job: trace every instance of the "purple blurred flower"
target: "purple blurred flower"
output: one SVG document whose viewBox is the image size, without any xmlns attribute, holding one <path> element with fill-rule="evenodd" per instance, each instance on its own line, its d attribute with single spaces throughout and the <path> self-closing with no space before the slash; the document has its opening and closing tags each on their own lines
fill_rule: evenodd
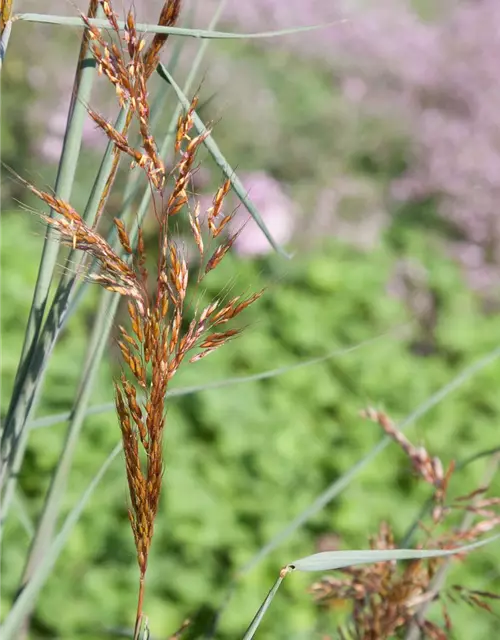
<svg viewBox="0 0 500 640">
<path fill-rule="evenodd" d="M 238 174 L 251 200 L 256 207 L 274 240 L 281 245 L 288 243 L 292 238 L 297 216 L 297 208 L 295 204 L 287 194 L 279 182 L 263 172 L 250 172 Z M 238 254 L 246 256 L 254 256 L 267 254 L 273 250 L 268 240 L 244 206 L 235 195 L 231 195 L 226 201 L 221 217 L 230 213 L 232 207 L 236 208 L 235 214 L 229 225 L 229 232 L 233 234 L 239 232 L 233 247 Z M 205 215 L 207 210 L 212 204 L 212 196 L 202 195 L 199 199 L 202 219 Z"/>
<path fill-rule="evenodd" d="M 284 245 L 289 242 L 293 234 L 295 220 L 297 213 L 296 205 L 285 192 L 280 183 L 263 172 L 252 172 L 240 176 L 251 200 L 255 205 L 274 240 L 280 245 Z M 231 231 L 235 232 L 245 225 L 235 242 L 234 247 L 239 254 L 249 256 L 261 255 L 272 251 L 272 247 L 254 220 L 250 216 L 242 205 L 231 222 Z"/>
</svg>

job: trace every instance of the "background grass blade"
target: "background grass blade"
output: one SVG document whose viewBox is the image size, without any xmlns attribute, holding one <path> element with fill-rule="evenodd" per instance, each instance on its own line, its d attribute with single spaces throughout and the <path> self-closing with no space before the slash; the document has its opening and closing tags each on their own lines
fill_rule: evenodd
<svg viewBox="0 0 500 640">
<path fill-rule="evenodd" d="M 324 355 L 302 361 L 289 365 L 246 376 L 240 376 L 218 380 L 200 385 L 175 388 L 166 392 L 166 397 L 178 397 L 230 386 L 258 381 L 284 375 L 292 371 L 317 364 L 339 356 L 346 355 L 381 339 L 393 335 L 391 331 L 353 346 L 334 350 Z M 29 429 L 46 428 L 65 421 L 71 417 L 71 412 L 64 412 L 38 418 L 29 422 Z M 112 411 L 116 408 L 114 402 L 110 402 L 89 407 L 86 411 L 86 416 Z"/>
<path fill-rule="evenodd" d="M 18 490 L 14 492 L 13 500 L 16 514 L 23 528 L 26 533 L 29 541 L 31 540 L 35 532 L 35 528 L 31 518 L 26 508 L 25 504 L 24 497 Z"/>
<path fill-rule="evenodd" d="M 346 22 L 346 20 L 336 20 L 322 24 L 255 33 L 235 33 L 187 28 L 161 26 L 153 24 L 136 23 L 136 29 L 140 32 L 168 34 L 199 39 L 255 39 L 279 37 L 323 29 Z M 17 20 L 73 27 L 82 27 L 82 22 L 80 18 L 36 13 L 22 13 L 15 16 Z M 109 28 L 109 23 L 104 19 L 93 19 L 88 22 L 99 28 Z M 119 26 L 122 30 L 125 25 L 123 21 L 118 21 Z"/>
<path fill-rule="evenodd" d="M 451 556 L 467 552 L 491 543 L 500 538 L 500 534 L 498 534 L 473 543 L 451 549 L 418 550 L 412 549 L 370 550 L 332 551 L 314 554 L 289 563 L 289 567 L 293 570 L 309 572 L 318 571 L 328 571 L 363 564 L 397 560 L 422 559 Z"/>
<path fill-rule="evenodd" d="M 17 636 L 21 624 L 27 613 L 31 610 L 38 595 L 49 576 L 75 525 L 78 521 L 89 499 L 113 461 L 122 450 L 121 441 L 110 454 L 101 467 L 78 502 L 66 518 L 60 531 L 51 544 L 32 578 L 19 595 L 0 629 L 1 640 L 14 640 Z"/>
<path fill-rule="evenodd" d="M 248 628 L 242 640 L 250 640 L 254 637 L 255 633 L 278 590 L 288 572 L 283 570 L 269 592 Z"/>
<path fill-rule="evenodd" d="M 2 436 L 2 471 L 0 477 L 0 486 L 2 486 L 9 466 L 5 463 L 12 456 L 11 447 L 13 443 L 18 443 L 22 448 L 21 424 L 12 424 L 13 415 L 20 401 L 20 397 L 27 377 L 29 368 L 34 356 L 42 325 L 43 319 L 58 253 L 58 243 L 54 241 L 54 231 L 48 227 L 46 234 L 36 283 L 18 368 Z M 85 105 L 89 102 L 94 78 L 96 72 L 93 66 L 85 63 L 94 59 L 87 45 L 86 35 L 84 33 L 74 85 L 74 91 L 68 113 L 67 124 L 59 166 L 55 184 L 55 192 L 61 199 L 70 200 L 81 145 L 86 109 Z M 55 215 L 51 209 L 50 216 Z"/>
<path fill-rule="evenodd" d="M 208 135 L 204 141 L 204 144 L 211 155 L 216 164 L 220 167 L 226 178 L 230 180 L 234 191 L 250 213 L 273 248 L 279 253 L 285 257 L 289 257 L 287 253 L 275 242 L 256 207 L 251 201 L 244 187 L 235 172 L 226 160 L 212 136 Z M 190 102 L 185 94 L 177 84 L 168 70 L 161 62 L 158 66 L 158 73 L 165 81 L 173 87 L 179 101 L 184 109 L 188 110 L 190 106 Z M 194 126 L 199 134 L 206 134 L 208 130 L 195 111 L 192 115 Z"/>
<path fill-rule="evenodd" d="M 34 355 L 11 414 L 7 419 L 2 436 L 4 440 L 15 443 L 15 449 L 8 448 L 9 455 L 5 457 L 4 470 L 7 475 L 2 503 L 2 523 L 7 516 L 12 496 L 26 448 L 29 431 L 26 427 L 26 423 L 36 403 L 41 390 L 48 363 L 67 313 L 70 299 L 77 277 L 76 272 L 83 258 L 77 251 L 70 251 L 66 261 L 65 270 L 55 294 L 54 300 L 36 346 Z M 90 227 L 94 223 L 102 194 L 112 167 L 114 145 L 110 142 L 107 147 L 83 215 L 85 221 Z M 128 110 L 122 107 L 114 127 L 120 132 L 124 128 Z"/>
<path fill-rule="evenodd" d="M 30 549 L 20 585 L 21 590 L 31 579 L 42 560 L 51 542 L 60 512 L 76 448 L 85 417 L 85 412 L 91 393 L 98 367 L 107 344 L 107 339 L 112 322 L 107 315 L 107 311 L 109 304 L 109 298 L 119 296 L 106 291 L 102 291 L 99 311 L 95 320 L 86 360 L 82 372 L 66 436 L 57 466 L 54 472 L 50 486 L 48 490 Z M 32 611 L 27 611 L 26 616 L 30 615 Z"/>
</svg>

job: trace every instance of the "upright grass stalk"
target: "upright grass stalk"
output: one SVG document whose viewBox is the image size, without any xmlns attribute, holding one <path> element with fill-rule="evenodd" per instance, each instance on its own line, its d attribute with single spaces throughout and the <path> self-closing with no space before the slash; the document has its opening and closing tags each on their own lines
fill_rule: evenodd
<svg viewBox="0 0 500 640">
<path fill-rule="evenodd" d="M 1 445 L 2 468 L 0 472 L 0 488 L 3 488 L 6 480 L 10 476 L 14 457 L 19 456 L 19 461 L 23 458 L 26 440 L 23 423 L 13 418 L 20 405 L 26 410 L 25 399 L 25 389 L 36 350 L 58 253 L 58 246 L 54 239 L 53 230 L 49 227 L 45 238 L 39 270 L 20 359 L 20 363 L 16 374 L 14 386 L 2 434 Z M 90 98 L 95 71 L 91 63 L 93 58 L 88 46 L 88 33 L 84 31 L 68 115 L 67 125 L 55 187 L 55 195 L 66 201 L 71 195 L 81 144 L 84 120 L 86 116 L 86 105 Z M 97 0 L 92 0 L 89 4 L 89 15 L 93 16 L 101 14 Z M 11 489 L 3 496 L 9 508 Z M 50 209 L 50 217 L 55 215 L 54 209 Z"/>
<path fill-rule="evenodd" d="M 65 270 L 56 291 L 52 305 L 36 346 L 32 361 L 14 407 L 4 426 L 3 438 L 6 442 L 6 456 L 3 465 L 5 478 L 1 514 L 2 524 L 7 516 L 17 479 L 23 460 L 29 434 L 26 428 L 26 424 L 39 396 L 48 364 L 58 336 L 64 323 L 77 276 L 73 270 L 81 265 L 82 257 L 70 243 L 71 250 L 66 261 Z M 83 218 L 87 225 L 93 225 L 97 215 L 102 192 L 112 167 L 114 146 L 110 141 L 100 166 Z M 74 216 L 74 209 L 64 200 L 25 184 L 39 197 L 61 215 Z M 123 107 L 117 119 L 116 126 L 118 130 L 123 128 L 127 114 L 127 108 Z M 58 218 L 51 217 L 46 221 L 51 225 L 55 225 Z"/>
</svg>

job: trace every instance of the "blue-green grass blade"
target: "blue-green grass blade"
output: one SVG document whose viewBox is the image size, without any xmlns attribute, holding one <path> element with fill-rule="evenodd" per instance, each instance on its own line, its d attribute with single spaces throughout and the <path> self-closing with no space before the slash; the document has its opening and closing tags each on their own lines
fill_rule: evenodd
<svg viewBox="0 0 500 640">
<path fill-rule="evenodd" d="M 215 162 L 230 181 L 233 189 L 241 201 L 245 206 L 256 222 L 272 247 L 279 253 L 285 257 L 289 257 L 283 249 L 275 242 L 265 224 L 260 214 L 252 202 L 238 177 L 221 152 L 212 135 L 208 135 L 203 142 Z M 168 70 L 161 62 L 158 66 L 158 73 L 166 82 L 172 86 L 182 107 L 186 110 L 190 108 L 190 102 L 183 91 L 177 84 Z M 196 112 L 192 112 L 193 122 L 197 132 L 201 135 L 206 134 L 208 130 Z"/>
<path fill-rule="evenodd" d="M 167 34 L 200 39 L 256 39 L 280 37 L 324 29 L 346 22 L 346 20 L 336 20 L 321 24 L 254 33 L 236 33 L 187 28 L 161 26 L 157 24 L 136 23 L 135 28 L 140 32 Z M 16 15 L 16 20 L 73 27 L 82 27 L 82 18 L 33 13 L 21 13 Z M 109 21 L 102 19 L 91 19 L 88 23 L 99 28 L 109 28 Z M 124 21 L 118 21 L 118 28 L 122 30 L 126 27 Z"/>
<path fill-rule="evenodd" d="M 288 566 L 293 570 L 309 572 L 316 571 L 329 571 L 362 564 L 385 562 L 383 561 L 422 559 L 451 556 L 468 552 L 493 542 L 500 538 L 500 533 L 470 544 L 450 549 L 417 550 L 413 549 L 367 550 L 334 551 L 317 553 L 291 562 Z"/>
<path fill-rule="evenodd" d="M 29 514 L 25 502 L 25 497 L 21 495 L 19 490 L 14 492 L 13 501 L 14 506 L 17 517 L 27 536 L 28 540 L 31 540 L 35 532 L 35 528 L 32 519 Z"/>
<path fill-rule="evenodd" d="M 175 388 L 166 392 L 166 397 L 178 397 L 240 384 L 250 383 L 283 375 L 298 369 L 315 365 L 336 357 L 343 356 L 358 350 L 393 334 L 389 332 L 349 347 L 336 349 L 324 355 L 302 361 L 289 365 L 245 376 L 240 376 L 218 380 L 199 385 Z M 29 423 L 30 429 L 46 428 L 68 420 L 71 414 L 69 411 L 49 416 L 45 416 L 34 420 Z M 115 409 L 115 403 L 110 402 L 89 407 L 85 415 L 94 415 L 111 411 Z"/>
<path fill-rule="evenodd" d="M 2 434 L 1 448 L 2 468 L 0 475 L 0 487 L 13 482 L 15 477 L 14 466 L 18 471 L 23 458 L 27 440 L 27 431 L 24 427 L 30 408 L 30 394 L 27 390 L 33 386 L 33 380 L 31 363 L 35 362 L 42 325 L 58 253 L 58 243 L 54 241 L 54 231 L 48 227 L 46 234 L 36 283 L 18 368 L 15 379 L 14 386 Z M 89 102 L 95 73 L 94 65 L 87 65 L 86 62 L 93 59 L 90 49 L 84 50 L 84 41 L 82 41 L 79 63 L 75 77 L 75 91 L 71 101 L 61 157 L 55 184 L 55 193 L 64 200 L 70 200 L 81 146 L 86 109 L 85 105 Z M 11 490 L 5 487 L 0 524 L 1 529 L 4 515 L 8 509 L 12 494 Z M 50 216 L 55 215 L 51 209 Z"/>
<path fill-rule="evenodd" d="M 288 571 L 282 571 L 278 578 L 266 597 L 249 626 L 242 640 L 251 640 L 254 636 L 263 618 L 276 594 Z"/>
<path fill-rule="evenodd" d="M 87 503 L 108 469 L 122 450 L 121 441 L 109 455 L 77 503 L 66 518 L 60 531 L 54 539 L 29 583 L 25 587 L 17 597 L 12 607 L 0 629 L 0 637 L 4 640 L 13 640 L 18 637 L 19 629 L 26 614 L 33 606 L 40 591 L 51 574 L 56 563 L 74 527 L 78 521 Z"/>
<path fill-rule="evenodd" d="M 49 361 L 59 334 L 64 323 L 77 277 L 75 269 L 81 264 L 83 257 L 78 251 L 70 251 L 66 261 L 65 269 L 56 291 L 55 296 L 39 338 L 22 386 L 11 413 L 7 418 L 2 438 L 7 443 L 5 447 L 7 453 L 3 467 L 5 477 L 5 486 L 1 509 L 1 523 L 5 521 L 9 510 L 13 492 L 21 466 L 27 444 L 29 429 L 24 428 L 30 415 L 37 403 Z M 83 215 L 86 224 L 92 226 L 96 217 L 101 196 L 112 167 L 114 144 L 111 140 L 108 144 Z M 121 109 L 115 125 L 115 130 L 122 131 L 125 125 L 128 109 L 125 107 Z M 10 443 L 16 443 L 13 449 Z"/>
</svg>

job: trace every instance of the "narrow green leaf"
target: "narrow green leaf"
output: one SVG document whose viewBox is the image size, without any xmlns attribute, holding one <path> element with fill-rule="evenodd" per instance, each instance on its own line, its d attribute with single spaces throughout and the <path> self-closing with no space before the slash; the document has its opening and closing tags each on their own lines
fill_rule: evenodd
<svg viewBox="0 0 500 640">
<path fill-rule="evenodd" d="M 500 453 L 500 446 L 496 447 L 490 448 L 476 452 L 477 453 L 472 454 L 466 458 L 457 462 L 455 465 L 455 472 L 482 458 L 487 457 L 493 456 Z"/>
<path fill-rule="evenodd" d="M 272 247 L 283 256 L 289 258 L 288 254 L 275 242 L 265 224 L 259 212 L 249 198 L 247 193 L 238 177 L 221 152 L 212 135 L 208 135 L 204 140 L 204 144 L 216 163 L 230 182 L 236 194 L 252 216 L 262 231 Z M 190 102 L 182 90 L 177 84 L 168 70 L 164 65 L 160 63 L 157 68 L 160 76 L 168 83 L 172 86 L 182 107 L 187 110 L 190 106 Z M 199 134 L 206 134 L 208 130 L 195 111 L 193 114 L 193 122 L 195 127 Z"/>
<path fill-rule="evenodd" d="M 140 32 L 167 34 L 202 39 L 255 39 L 279 37 L 323 29 L 347 22 L 347 20 L 336 20 L 322 24 L 290 28 L 279 30 L 254 33 L 235 33 L 186 28 L 161 26 L 157 24 L 148 24 L 138 23 L 134 26 Z M 81 18 L 45 14 L 29 13 L 16 14 L 16 20 L 75 27 L 82 27 L 82 22 Z M 108 20 L 101 19 L 90 19 L 89 23 L 99 28 L 109 28 Z M 122 21 L 118 21 L 119 28 L 124 29 L 126 24 Z"/>
<path fill-rule="evenodd" d="M 248 628 L 242 640 L 250 640 L 254 637 L 255 633 L 261 622 L 265 614 L 276 594 L 285 576 L 286 576 L 288 572 L 285 568 L 280 574 L 277 580 L 269 592 Z"/>
<path fill-rule="evenodd" d="M 110 298 L 118 295 L 102 290 L 100 304 L 89 343 L 86 361 L 83 367 L 77 392 L 71 413 L 71 418 L 56 468 L 53 473 L 52 478 L 37 525 L 21 580 L 20 586 L 21 590 L 32 578 L 46 553 L 54 534 L 72 465 L 74 455 L 85 417 L 85 413 L 98 367 L 106 347 L 108 334 L 112 323 L 107 314 Z M 27 611 L 25 615 L 29 615 L 32 611 Z"/>
<path fill-rule="evenodd" d="M 39 592 L 52 572 L 53 568 L 75 525 L 78 521 L 89 499 L 113 461 L 122 450 L 121 441 L 109 455 L 78 502 L 66 518 L 60 531 L 51 544 L 31 580 L 17 597 L 0 630 L 1 640 L 13 640 L 18 637 L 19 628 L 26 614 L 32 607 Z"/>
<path fill-rule="evenodd" d="M 22 498 L 18 490 L 14 492 L 13 501 L 15 509 L 16 514 L 29 540 L 31 540 L 34 534 L 35 530 L 34 525 L 25 504 L 24 495 Z"/>
<path fill-rule="evenodd" d="M 304 572 L 333 570 L 361 564 L 384 562 L 385 561 L 420 559 L 451 556 L 464 553 L 486 545 L 500 538 L 500 534 L 498 534 L 473 543 L 452 549 L 419 550 L 411 549 L 372 550 L 331 551 L 314 554 L 289 563 L 290 569 Z"/>
<path fill-rule="evenodd" d="M 381 339 L 392 335 L 405 327 L 397 327 L 394 331 L 390 331 L 350 347 L 334 350 L 324 355 L 301 361 L 297 363 L 246 376 L 241 376 L 209 382 L 202 385 L 175 388 L 166 392 L 166 397 L 178 397 L 230 386 L 263 380 L 279 376 L 304 367 L 308 367 L 328 360 L 332 358 L 348 354 L 371 344 Z M 70 419 L 71 412 L 65 412 L 35 419 L 29 423 L 30 429 L 46 428 Z M 116 408 L 114 402 L 91 406 L 86 412 L 86 416 L 112 411 Z"/>
<path fill-rule="evenodd" d="M 31 407 L 30 395 L 33 388 L 32 362 L 37 363 L 36 359 L 43 320 L 58 253 L 58 243 L 54 241 L 55 231 L 48 227 L 46 234 L 36 283 L 19 364 L 2 435 L 1 446 L 2 470 L 0 476 L 0 486 L 3 490 L 6 483 L 2 506 L 1 528 L 4 517 L 8 510 L 16 476 L 22 462 L 27 442 L 28 430 L 24 428 L 27 417 Z M 89 49 L 77 68 L 74 85 L 75 92 L 70 105 L 60 162 L 55 184 L 55 192 L 61 199 L 70 200 L 81 146 L 86 109 L 85 105 L 89 103 L 95 71 L 94 66 L 85 64 L 94 57 Z M 50 210 L 50 215 L 54 216 L 54 211 Z M 98 13 L 103 10 L 99 6 Z"/>
</svg>

